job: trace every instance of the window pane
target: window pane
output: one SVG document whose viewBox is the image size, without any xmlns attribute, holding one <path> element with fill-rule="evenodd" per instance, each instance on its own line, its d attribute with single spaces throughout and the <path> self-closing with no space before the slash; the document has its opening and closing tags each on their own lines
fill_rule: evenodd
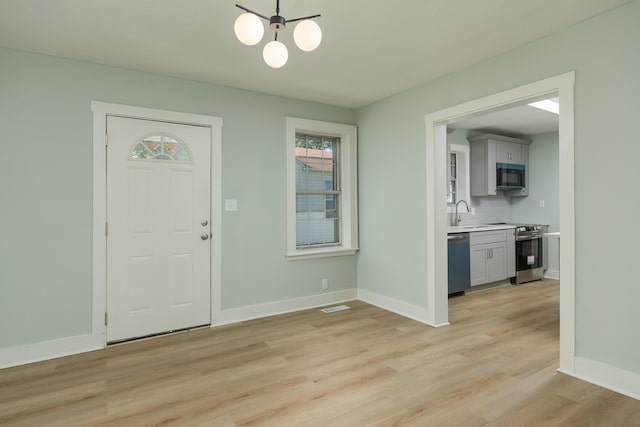
<svg viewBox="0 0 640 427">
<path fill-rule="evenodd" d="M 296 145 L 295 149 L 296 165 L 296 243 L 298 247 L 306 246 L 336 244 L 340 243 L 340 224 L 337 206 L 339 198 L 338 187 L 336 158 L 338 142 L 338 138 L 301 134 L 296 134 Z"/>
<path fill-rule="evenodd" d="M 339 221 L 324 218 L 324 213 L 310 213 L 298 214 L 296 234 L 296 242 L 297 246 L 307 246 L 339 243 Z"/>
<path fill-rule="evenodd" d="M 130 153 L 129 159 L 145 159 L 186 162 L 191 163 L 191 154 L 185 144 L 171 137 L 164 135 L 155 135 L 141 139 L 134 147 Z"/>
<path fill-rule="evenodd" d="M 296 212 L 324 212 L 325 208 L 325 196 L 321 194 L 298 194 L 296 197 L 297 201 L 296 208 L 297 206 Z"/>
<path fill-rule="evenodd" d="M 145 147 L 142 143 L 138 143 L 134 148 L 131 153 L 130 158 L 135 159 L 141 159 L 152 158 L 153 154 L 148 150 Z"/>
<path fill-rule="evenodd" d="M 457 156 L 455 152 L 451 152 L 449 160 L 449 185 L 447 199 L 447 204 L 455 204 L 457 201 L 457 195 L 456 197 L 457 189 Z"/>
</svg>

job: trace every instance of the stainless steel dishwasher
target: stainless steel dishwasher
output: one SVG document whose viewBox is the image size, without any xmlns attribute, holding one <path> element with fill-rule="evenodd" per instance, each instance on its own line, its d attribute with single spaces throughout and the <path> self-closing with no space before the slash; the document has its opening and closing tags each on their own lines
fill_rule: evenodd
<svg viewBox="0 0 640 427">
<path fill-rule="evenodd" d="M 469 233 L 456 233 L 454 234 L 448 234 L 447 238 L 448 244 L 448 294 L 460 293 L 470 288 L 470 258 Z"/>
</svg>

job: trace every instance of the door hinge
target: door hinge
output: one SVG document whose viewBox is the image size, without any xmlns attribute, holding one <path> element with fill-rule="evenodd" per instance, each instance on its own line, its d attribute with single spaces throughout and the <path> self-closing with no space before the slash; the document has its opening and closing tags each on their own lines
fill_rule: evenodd
<svg viewBox="0 0 640 427">
<path fill-rule="evenodd" d="M 105 133 L 105 146 L 109 145 L 108 144 L 108 133 Z"/>
<path fill-rule="evenodd" d="M 108 322 L 108 314 L 109 313 L 105 312 L 104 317 L 105 326 L 107 326 Z"/>
<path fill-rule="evenodd" d="M 108 236 L 109 227 L 108 222 L 105 222 L 105 236 Z"/>
</svg>

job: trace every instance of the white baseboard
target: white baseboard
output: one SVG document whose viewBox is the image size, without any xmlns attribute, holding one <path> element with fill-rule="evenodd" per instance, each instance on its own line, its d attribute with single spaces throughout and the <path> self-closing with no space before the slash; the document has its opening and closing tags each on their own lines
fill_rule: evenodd
<svg viewBox="0 0 640 427">
<path fill-rule="evenodd" d="M 395 313 L 400 315 L 426 324 L 430 326 L 445 326 L 443 325 L 431 325 L 428 321 L 427 308 L 422 307 L 399 300 L 363 289 L 358 289 L 357 292 L 359 300 Z"/>
<path fill-rule="evenodd" d="M 83 335 L 36 343 L 4 348 L 0 349 L 0 369 L 32 363 L 80 353 L 87 352 L 104 348 L 105 343 L 103 334 L 95 334 L 91 335 Z"/>
<path fill-rule="evenodd" d="M 575 357 L 574 372 L 567 372 L 560 370 L 558 371 L 566 374 L 636 399 L 640 401 L 640 374 L 618 368 L 610 365 L 584 358 L 579 357 Z"/>
<path fill-rule="evenodd" d="M 560 271 L 558 270 L 553 270 L 549 269 L 544 272 L 544 278 L 551 279 L 559 280 L 560 278 Z"/>
<path fill-rule="evenodd" d="M 278 301 L 223 310 L 218 316 L 214 316 L 214 321 L 212 327 L 261 318 L 281 314 L 304 310 L 343 302 L 357 299 L 357 292 L 355 288 L 346 290 L 320 294 L 293 299 Z"/>
</svg>

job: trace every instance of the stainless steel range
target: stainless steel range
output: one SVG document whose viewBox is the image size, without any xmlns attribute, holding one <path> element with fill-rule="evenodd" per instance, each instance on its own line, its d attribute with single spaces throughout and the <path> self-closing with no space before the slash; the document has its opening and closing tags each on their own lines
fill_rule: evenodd
<svg viewBox="0 0 640 427">
<path fill-rule="evenodd" d="M 515 283 L 518 284 L 542 279 L 547 266 L 547 262 L 548 258 L 546 240 L 543 236 L 548 230 L 548 225 L 528 224 L 520 224 L 516 226 L 515 233 L 516 269 L 516 274 Z"/>
</svg>

